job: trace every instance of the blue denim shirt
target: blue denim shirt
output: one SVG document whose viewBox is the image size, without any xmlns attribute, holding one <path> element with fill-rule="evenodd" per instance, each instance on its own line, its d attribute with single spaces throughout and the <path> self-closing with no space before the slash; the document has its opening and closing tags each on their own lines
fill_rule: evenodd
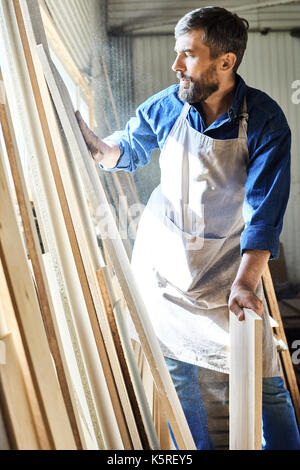
<svg viewBox="0 0 300 470">
<path fill-rule="evenodd" d="M 201 107 L 196 104 L 191 106 L 188 116 L 188 121 L 194 129 L 215 139 L 227 139 L 238 138 L 238 116 L 244 95 L 246 94 L 248 121 L 248 139 L 249 159 L 245 189 L 245 199 L 243 212 L 245 223 L 245 227 L 241 237 L 241 254 L 246 250 L 256 249 L 261 250 L 270 250 L 272 259 L 279 256 L 279 238 L 282 228 L 284 214 L 289 196 L 290 184 L 290 157 L 291 135 L 287 121 L 283 112 L 277 103 L 265 93 L 254 88 L 248 87 L 240 76 L 236 74 L 236 86 L 233 106 L 207 128 L 201 113 Z M 173 85 L 151 97 L 137 108 L 135 117 L 131 118 L 127 124 L 125 130 L 116 132 L 108 138 L 118 144 L 121 150 L 121 156 L 116 167 L 108 171 L 116 171 L 123 170 L 131 172 L 135 171 L 138 166 L 146 165 L 149 161 L 152 151 L 156 148 L 162 149 L 172 127 L 180 114 L 184 104 L 178 97 L 178 91 L 179 85 Z"/>
</svg>

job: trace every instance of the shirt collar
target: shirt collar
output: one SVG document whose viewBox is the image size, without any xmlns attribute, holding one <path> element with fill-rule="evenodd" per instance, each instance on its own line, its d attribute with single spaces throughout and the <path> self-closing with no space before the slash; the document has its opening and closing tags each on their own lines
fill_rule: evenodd
<svg viewBox="0 0 300 470">
<path fill-rule="evenodd" d="M 228 111 L 228 117 L 232 120 L 237 117 L 237 115 L 241 112 L 241 108 L 244 96 L 245 96 L 247 86 L 245 82 L 240 75 L 236 74 L 236 86 L 234 98 L 233 103 L 229 110 Z"/>
</svg>

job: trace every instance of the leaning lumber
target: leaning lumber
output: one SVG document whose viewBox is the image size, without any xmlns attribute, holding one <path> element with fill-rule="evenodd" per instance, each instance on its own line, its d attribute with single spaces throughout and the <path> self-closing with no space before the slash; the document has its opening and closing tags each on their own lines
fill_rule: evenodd
<svg viewBox="0 0 300 470">
<path fill-rule="evenodd" d="M 39 402 L 48 432 L 51 447 L 59 449 L 74 449 L 76 446 L 60 388 L 57 379 L 55 370 L 50 352 L 36 292 L 18 225 L 7 179 L 2 155 L 0 161 L 0 235 L 1 259 L 5 272 L 10 295 L 14 304 L 15 313 L 25 348 L 28 353 L 28 358 Z"/>
<path fill-rule="evenodd" d="M 9 162 L 14 183 L 28 251 L 29 256 L 32 264 L 41 311 L 51 353 L 54 360 L 58 377 L 64 400 L 77 448 L 82 449 L 80 433 L 80 418 L 76 412 L 75 399 L 73 395 L 73 386 L 68 372 L 62 341 L 57 330 L 54 307 L 52 302 L 45 270 L 43 265 L 41 249 L 25 181 L 22 169 L 21 161 L 14 133 L 8 106 L 0 103 L 0 119 Z M 2 80 L 1 73 L 0 78 Z"/>
<path fill-rule="evenodd" d="M 299 427 L 300 425 L 300 396 L 297 382 L 289 349 L 287 349 L 278 351 L 283 371 L 285 382 L 290 392 L 296 416 Z M 269 266 L 267 266 L 262 277 L 265 294 L 266 298 L 273 321 L 277 322 L 277 326 L 275 326 L 278 339 L 282 341 L 287 346 L 287 341 L 279 308 L 273 284 Z"/>
<path fill-rule="evenodd" d="M 75 118 L 71 102 L 69 102 L 68 96 L 64 91 L 61 83 L 55 81 L 55 77 L 49 65 L 49 61 L 42 47 L 38 46 L 39 55 L 50 91 L 66 136 L 71 147 L 76 161 L 79 165 L 81 176 L 85 177 L 85 183 L 92 189 L 89 193 L 90 201 L 94 203 L 94 207 L 106 207 L 106 213 L 109 220 L 110 236 L 105 241 L 112 263 L 116 272 L 136 328 L 138 333 L 160 395 L 163 406 L 170 422 L 178 445 L 192 450 L 195 446 L 172 381 L 168 371 L 152 326 L 148 313 L 135 283 L 128 259 L 114 220 L 109 208 L 105 195 L 93 163 L 84 142 Z"/>
</svg>

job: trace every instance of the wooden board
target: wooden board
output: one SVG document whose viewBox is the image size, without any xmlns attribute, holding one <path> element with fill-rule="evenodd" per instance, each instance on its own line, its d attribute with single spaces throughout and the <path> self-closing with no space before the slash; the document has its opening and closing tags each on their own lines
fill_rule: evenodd
<svg viewBox="0 0 300 470">
<path fill-rule="evenodd" d="M 74 396 L 72 396 L 72 383 L 69 376 L 61 339 L 56 327 L 55 313 L 43 264 L 40 244 L 34 220 L 31 206 L 23 173 L 20 156 L 18 150 L 8 106 L 4 104 L 0 104 L 0 119 L 9 162 L 14 183 L 22 221 L 28 252 L 32 265 L 43 319 L 51 353 L 54 360 L 58 377 L 65 403 L 75 441 L 78 449 L 82 449 L 82 445 L 79 428 L 80 424 L 79 417 L 74 407 Z"/>
<path fill-rule="evenodd" d="M 230 312 L 230 370 L 229 393 L 230 445 L 230 450 L 260 450 L 262 443 L 262 319 L 250 309 L 244 309 L 245 315 L 245 321 L 238 321 L 236 315 Z"/>
<path fill-rule="evenodd" d="M 300 426 L 300 396 L 296 378 L 289 350 L 279 352 L 280 357 L 286 384 L 289 389 L 294 407 L 299 428 Z M 279 325 L 276 330 L 277 336 L 287 345 L 287 340 L 285 334 L 280 312 L 271 276 L 268 265 L 262 277 L 264 289 L 267 302 L 269 307 L 270 313 L 273 318 Z"/>
<path fill-rule="evenodd" d="M 18 226 L 8 184 L 2 155 L 0 155 L 0 234 L 1 258 L 10 294 L 25 348 L 28 354 L 28 358 L 37 394 L 51 445 L 55 448 L 73 449 L 76 447 L 60 389 L 53 364 L 37 297 L 20 232 Z"/>
<path fill-rule="evenodd" d="M 10 326 L 7 321 L 7 317 L 14 317 L 14 313 L 1 261 L 0 258 L 0 305 L 1 325 L 0 338 L 4 353 L 3 362 L 1 356 L 0 367 L 0 391 L 3 415 L 5 415 L 6 429 L 10 442 L 15 449 L 25 450 L 32 449 L 37 450 L 41 449 L 40 437 L 36 426 L 36 422 L 32 405 L 32 392 L 27 388 L 28 382 L 23 372 L 24 366 L 24 361 L 22 355 L 23 351 L 18 348 L 16 343 L 18 339 L 15 334 L 11 331 Z M 26 426 L 26 432 L 24 432 L 24 426 Z"/>
<path fill-rule="evenodd" d="M 3 410 L 7 424 L 7 430 L 14 449 L 21 450 L 40 450 L 39 439 L 35 428 L 35 424 L 34 420 L 28 399 L 26 387 L 22 370 L 13 336 L 10 334 L 0 339 L 5 343 L 6 355 L 6 364 L 0 365 L 0 393 Z"/>
<path fill-rule="evenodd" d="M 35 388 L 33 383 L 29 366 L 15 315 L 14 309 L 3 270 L 2 263 L 0 263 L 0 279 L 1 293 L 0 297 L 1 327 L 1 336 L 9 333 L 13 336 L 13 340 L 16 351 L 15 353 L 18 358 L 18 364 L 21 370 L 25 389 L 26 387 L 26 394 L 32 417 L 38 438 L 39 442 L 39 448 L 43 450 L 47 450 L 51 449 L 41 411 L 35 391 Z M 5 363 L 7 363 L 7 359 L 6 357 Z"/>
</svg>

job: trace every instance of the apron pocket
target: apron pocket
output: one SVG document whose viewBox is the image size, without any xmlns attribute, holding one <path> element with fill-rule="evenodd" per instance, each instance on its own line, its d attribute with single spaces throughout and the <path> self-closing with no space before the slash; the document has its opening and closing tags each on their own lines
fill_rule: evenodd
<svg viewBox="0 0 300 470">
<path fill-rule="evenodd" d="M 164 229 L 161 236 L 160 253 L 157 259 L 157 264 L 156 269 L 158 274 L 184 294 L 198 281 L 207 268 L 212 266 L 218 257 L 223 244 L 227 238 L 208 238 L 191 234 L 183 231 L 173 222 L 166 216 L 164 218 Z"/>
</svg>

